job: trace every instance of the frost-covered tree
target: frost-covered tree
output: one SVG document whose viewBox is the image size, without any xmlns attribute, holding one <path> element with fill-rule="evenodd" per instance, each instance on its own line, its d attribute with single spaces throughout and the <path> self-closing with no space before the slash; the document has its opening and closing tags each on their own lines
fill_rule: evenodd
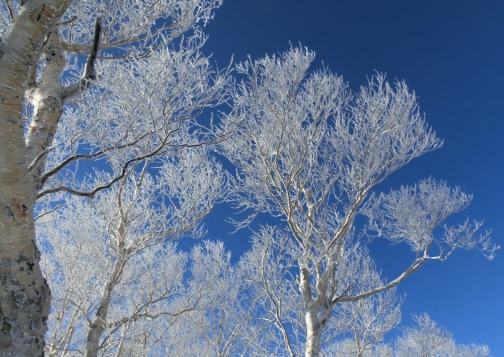
<svg viewBox="0 0 504 357">
<path fill-rule="evenodd" d="M 244 282 L 248 286 L 247 290 L 249 304 L 257 306 L 251 323 L 262 327 L 260 337 L 253 344 L 250 356 L 272 355 L 277 356 L 298 356 L 303 354 L 303 348 L 307 333 L 305 321 L 305 313 L 296 277 L 299 268 L 296 257 L 301 253 L 287 232 L 266 225 L 252 236 L 252 249 L 245 253 L 239 263 Z M 400 308 L 395 295 L 395 289 L 392 288 L 358 301 L 335 305 L 332 318 L 326 322 L 320 338 L 321 352 L 330 356 L 336 345 L 340 352 L 343 348 L 349 356 L 362 356 L 382 341 L 385 334 L 400 322 Z M 348 260 L 340 261 L 337 279 L 344 285 L 352 285 L 355 291 L 361 292 L 383 283 L 366 249 L 360 248 Z M 260 323 L 264 321 L 268 321 L 264 326 Z"/>
<path fill-rule="evenodd" d="M 50 291 L 41 273 L 38 250 L 35 241 L 34 216 L 36 200 L 51 193 L 64 192 L 91 197 L 122 179 L 132 166 L 148 158 L 172 154 L 176 149 L 214 139 L 210 129 L 194 119 L 207 107 L 222 102 L 226 82 L 225 75 L 211 71 L 208 59 L 198 51 L 206 40 L 198 26 L 206 23 L 222 0 L 128 0 L 124 1 L 78 0 L 5 0 L 0 3 L 0 118 L 2 126 L 0 133 L 0 233 L 1 237 L 0 274 L 3 280 L 0 286 L 0 355 L 39 356 L 43 355 L 44 337 L 50 305 Z"/>
<path fill-rule="evenodd" d="M 360 356 L 367 357 L 490 357 L 492 356 L 487 345 L 465 345 L 457 344 L 449 331 L 441 327 L 426 314 L 413 317 L 418 326 L 402 328 L 402 334 L 392 342 L 388 343 L 381 343 L 371 348 L 364 351 Z M 323 356 L 340 357 L 347 357 L 356 356 L 356 341 L 351 339 L 347 339 L 333 344 L 323 352 Z"/>
<path fill-rule="evenodd" d="M 441 143 L 420 115 L 415 97 L 403 81 L 390 86 L 382 75 L 376 75 L 356 93 L 349 90 L 341 78 L 333 74 L 326 68 L 308 74 L 308 69 L 314 58 L 313 52 L 300 48 L 292 48 L 285 53 L 239 64 L 236 69 L 244 78 L 233 95 L 234 111 L 226 118 L 233 124 L 238 120 L 243 122 L 232 139 L 222 144 L 223 152 L 237 169 L 236 205 L 252 213 L 247 220 L 237 223 L 238 227 L 245 227 L 259 212 L 282 218 L 295 249 L 291 249 L 293 269 L 297 269 L 296 280 L 288 280 L 288 284 L 296 283 L 297 297 L 303 309 L 305 357 L 319 357 L 326 326 L 331 323 L 336 304 L 355 302 L 394 287 L 429 260 L 445 261 L 456 248 L 468 249 L 479 248 L 491 258 L 496 247 L 491 245 L 486 234 L 475 235 L 481 224 L 465 222 L 458 226 L 436 230 L 448 216 L 463 209 L 469 204 L 471 197 L 457 188 L 451 189 L 443 182 L 427 179 L 411 187 L 405 186 L 387 193 L 374 192 L 374 188 L 391 174 L 417 157 L 439 147 Z M 411 265 L 389 282 L 378 281 L 360 290 L 358 282 L 339 272 L 347 262 L 354 260 L 364 236 L 376 236 L 394 242 L 406 242 L 413 250 Z M 273 317 L 284 338 L 288 356 L 299 354 L 289 347 L 291 336 Z M 368 223 L 364 226 L 354 224 L 358 216 L 367 217 Z"/>
<path fill-rule="evenodd" d="M 299 355 L 303 332 L 302 315 L 302 307 L 299 301 L 294 276 L 295 262 L 292 258 L 296 248 L 286 235 L 272 227 L 266 226 L 252 236 L 252 248 L 242 256 L 239 263 L 242 278 L 248 287 L 247 291 L 249 304 L 254 306 L 253 324 L 261 331 L 259 339 L 253 345 L 250 352 L 250 356 L 272 356 Z"/>
<path fill-rule="evenodd" d="M 183 235 L 202 236 L 201 221 L 228 187 L 220 166 L 206 156 L 204 149 L 192 149 L 175 158 L 165 158 L 155 174 L 149 173 L 147 163 L 142 167 L 132 166 L 118 184 L 107 190 L 102 190 L 92 199 L 72 196 L 66 199 L 63 207 L 38 218 L 37 235 L 42 252 L 42 266 L 51 288 L 53 295 L 46 350 L 48 356 L 83 355 L 88 357 L 121 355 L 128 344 L 142 336 L 148 336 L 141 348 L 148 350 L 155 344 L 151 340 L 162 339 L 166 324 L 171 324 L 183 312 L 201 307 L 201 300 L 208 299 L 215 280 L 209 270 L 203 271 L 195 250 L 191 260 L 198 260 L 193 269 L 191 283 L 184 280 L 187 267 L 187 254 L 176 251 L 173 241 Z"/>
<path fill-rule="evenodd" d="M 368 297 L 351 302 L 336 305 L 333 314 L 344 332 L 341 336 L 348 337 L 352 342 L 347 348 L 346 352 L 349 356 L 364 357 L 367 351 L 371 350 L 383 341 L 385 334 L 398 325 L 401 317 L 400 306 L 397 300 L 395 288 L 391 288 Z M 358 278 L 353 277 L 354 284 L 353 289 L 358 292 L 364 292 L 383 284 L 378 272 L 376 268 L 365 251 L 357 255 L 360 261 L 353 261 L 350 266 L 355 266 L 356 270 L 347 268 L 347 272 L 355 274 Z M 341 340 L 340 335 L 337 340 Z"/>
<path fill-rule="evenodd" d="M 251 301 L 239 267 L 230 262 L 230 253 L 225 251 L 222 243 L 206 241 L 192 249 L 190 256 L 190 291 L 206 291 L 199 296 L 197 308 L 183 314 L 176 324 L 168 329 L 166 338 L 158 344 L 155 352 L 152 356 L 183 356 L 205 357 L 209 356 L 226 357 L 251 356 L 250 351 L 257 342 L 263 325 L 254 324 L 256 312 L 255 306 Z"/>
<path fill-rule="evenodd" d="M 366 351 L 361 355 L 364 357 L 472 357 L 491 357 L 490 349 L 485 345 L 465 345 L 457 344 L 449 331 L 441 327 L 426 314 L 413 317 L 418 326 L 402 328 L 402 334 L 394 341 L 390 343 L 381 343 Z M 348 339 L 343 341 L 339 341 L 331 346 L 327 351 L 323 351 L 325 356 L 338 357 L 346 357 L 355 356 L 355 341 Z"/>
<path fill-rule="evenodd" d="M 394 345 L 394 357 L 405 357 L 407 356 L 420 357 L 434 356 L 439 357 L 491 357 L 489 348 L 485 345 L 457 345 L 452 337 L 452 333 L 441 327 L 426 314 L 422 314 L 414 317 L 417 327 L 409 327 L 402 330 L 403 334 L 397 339 Z"/>
</svg>

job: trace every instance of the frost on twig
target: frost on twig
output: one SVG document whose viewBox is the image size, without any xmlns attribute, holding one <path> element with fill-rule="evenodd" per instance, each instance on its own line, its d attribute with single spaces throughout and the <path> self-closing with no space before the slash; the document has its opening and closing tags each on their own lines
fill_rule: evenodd
<svg viewBox="0 0 504 357">
<path fill-rule="evenodd" d="M 413 187 L 403 187 L 388 194 L 373 193 L 378 184 L 414 159 L 440 147 L 442 142 L 421 115 L 415 95 L 402 80 L 389 84 L 379 72 L 356 92 L 350 90 L 341 77 L 334 74 L 324 67 L 311 73 L 307 72 L 315 53 L 298 46 L 283 53 L 254 61 L 250 59 L 237 65 L 236 71 L 245 78 L 233 94 L 234 108 L 224 121 L 233 124 L 240 122 L 233 139 L 222 143 L 222 151 L 237 169 L 236 187 L 232 196 L 237 207 L 252 217 L 259 212 L 283 219 L 290 238 L 302 253 L 294 257 L 299 269 L 298 287 L 300 292 L 297 297 L 304 306 L 306 338 L 305 356 L 319 356 L 323 336 L 335 304 L 356 302 L 383 293 L 397 285 L 429 260 L 446 260 L 456 248 L 481 249 L 490 259 L 498 247 L 491 244 L 487 234 L 475 235 L 481 224 L 476 221 L 473 226 L 467 222 L 455 228 L 448 226 L 442 234 L 438 230 L 449 216 L 463 209 L 469 204 L 470 196 L 432 179 L 423 180 Z M 364 237 L 374 236 L 394 242 L 407 242 L 414 252 L 411 264 L 389 283 L 380 282 L 361 290 L 338 276 L 345 261 L 356 255 Z M 248 220 L 235 224 L 239 229 L 249 224 Z M 370 223 L 357 222 L 360 217 L 367 217 Z"/>
</svg>

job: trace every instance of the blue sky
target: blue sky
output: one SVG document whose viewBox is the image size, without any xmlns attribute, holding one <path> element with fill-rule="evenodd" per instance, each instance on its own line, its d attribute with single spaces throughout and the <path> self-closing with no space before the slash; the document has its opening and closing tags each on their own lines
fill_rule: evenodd
<svg viewBox="0 0 504 357">
<path fill-rule="evenodd" d="M 225 0 L 212 22 L 204 29 L 210 36 L 204 51 L 213 54 L 213 60 L 221 67 L 226 67 L 232 54 L 237 62 L 245 60 L 248 54 L 253 59 L 287 50 L 290 42 L 294 45 L 302 44 L 317 53 L 314 69 L 323 63 L 357 90 L 375 70 L 386 73 L 390 81 L 404 79 L 419 97 L 420 108 L 429 123 L 444 141 L 443 147 L 416 160 L 393 175 L 382 185 L 383 189 L 414 183 L 429 176 L 447 181 L 450 186 L 459 186 L 466 192 L 474 194 L 474 198 L 469 208 L 453 217 L 449 223 L 462 222 L 466 217 L 485 220 L 484 228 L 491 229 L 494 242 L 504 247 L 504 163 L 504 2 L 497 0 L 366 0 L 312 0 Z M 504 356 L 504 251 L 499 251 L 494 261 L 488 261 L 477 251 L 468 252 L 459 250 L 446 263 L 430 262 L 399 286 L 399 293 L 407 296 L 403 308 L 403 323 L 411 324 L 410 314 L 428 312 L 432 318 L 452 332 L 458 343 L 487 343 L 495 356 Z M 229 236 L 232 227 L 222 222 L 231 212 L 230 207 L 220 206 L 212 214 L 206 225 L 210 237 L 223 239 L 236 258 L 247 245 L 248 229 Z M 385 276 L 392 278 L 412 260 L 408 248 L 376 242 L 370 246 L 375 259 Z"/>
</svg>

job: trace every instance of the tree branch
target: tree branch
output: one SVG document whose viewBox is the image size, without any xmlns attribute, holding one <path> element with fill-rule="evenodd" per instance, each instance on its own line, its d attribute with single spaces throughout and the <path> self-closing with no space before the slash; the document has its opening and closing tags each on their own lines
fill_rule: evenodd
<svg viewBox="0 0 504 357">
<path fill-rule="evenodd" d="M 95 62 L 99 48 L 99 46 L 102 28 L 102 21 L 101 17 L 97 17 L 95 25 L 95 29 L 93 41 L 90 52 L 87 59 L 82 78 L 78 82 L 74 84 L 64 88 L 63 93 L 63 99 L 66 100 L 70 99 L 76 95 L 80 92 L 86 89 L 91 85 L 90 81 L 96 80 L 96 73 L 94 67 Z"/>
<path fill-rule="evenodd" d="M 48 154 L 56 148 L 54 146 L 50 146 L 44 150 L 32 161 L 28 167 L 29 172 L 31 173 L 37 166 L 42 159 Z"/>
<path fill-rule="evenodd" d="M 5 0 L 5 4 L 8 10 L 11 21 L 12 20 L 14 19 L 14 12 L 11 5 L 10 0 Z"/>
<path fill-rule="evenodd" d="M 332 300 L 333 304 L 337 302 L 350 302 L 357 301 L 375 294 L 389 289 L 395 286 L 405 279 L 405 278 L 413 273 L 421 267 L 430 257 L 421 257 L 423 258 L 416 259 L 410 267 L 399 276 L 395 279 L 389 283 L 377 288 L 371 290 L 367 292 L 354 296 L 340 296 Z"/>
</svg>

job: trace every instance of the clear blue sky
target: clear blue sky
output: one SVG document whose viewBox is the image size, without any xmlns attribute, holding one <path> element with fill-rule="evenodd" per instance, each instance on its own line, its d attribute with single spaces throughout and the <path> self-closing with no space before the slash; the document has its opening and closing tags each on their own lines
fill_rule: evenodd
<svg viewBox="0 0 504 357">
<path fill-rule="evenodd" d="M 485 219 L 485 228 L 491 229 L 494 242 L 504 246 L 504 164 L 504 1 L 500 0 L 324 0 L 225 0 L 223 7 L 216 12 L 215 19 L 204 29 L 210 36 L 205 49 L 221 67 L 227 66 L 232 53 L 236 61 L 243 61 L 249 54 L 253 59 L 287 50 L 290 42 L 294 45 L 301 44 L 317 53 L 314 69 L 323 63 L 346 80 L 355 89 L 377 70 L 386 73 L 389 80 L 402 79 L 418 94 L 421 111 L 425 113 L 427 121 L 444 141 L 443 147 L 416 160 L 392 176 L 383 187 L 397 187 L 402 184 L 413 184 L 421 178 L 432 177 L 445 180 L 452 186 L 458 185 L 466 192 L 475 194 L 473 201 L 468 209 L 455 216 L 451 224 L 466 218 Z M 494 261 L 488 261 L 477 251 L 468 252 L 459 250 L 446 263 L 430 262 L 399 287 L 400 294 L 407 294 L 403 309 L 403 323 L 411 324 L 410 314 L 428 312 L 432 318 L 450 330 L 458 343 L 487 343 L 495 356 L 504 356 L 504 250 L 499 251 Z M 222 238 L 236 257 L 246 246 L 250 231 L 246 230 L 229 236 L 232 227 L 222 222 L 231 212 L 228 207 L 220 206 L 212 215 L 206 226 L 211 238 Z M 371 248 L 378 265 L 390 279 L 412 259 L 407 248 L 373 243 Z"/>
</svg>

